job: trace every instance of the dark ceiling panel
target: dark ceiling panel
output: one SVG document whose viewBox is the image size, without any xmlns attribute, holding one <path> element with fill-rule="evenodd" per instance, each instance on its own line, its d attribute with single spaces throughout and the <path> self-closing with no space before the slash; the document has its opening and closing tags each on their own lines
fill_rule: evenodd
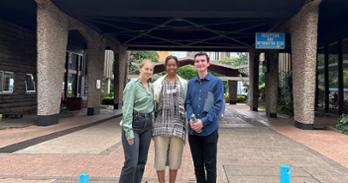
<svg viewBox="0 0 348 183">
<path fill-rule="evenodd" d="M 286 18 L 289 14 L 289 12 L 296 12 L 303 4 L 304 0 L 237 0 L 189 0 L 191 1 L 183 0 L 168 1 L 158 0 L 117 0 L 119 1 L 111 0 L 54 0 L 55 3 L 65 11 L 78 16 L 115 16 L 138 17 L 226 17 L 230 18 L 235 17 L 272 17 L 276 16 Z"/>
<path fill-rule="evenodd" d="M 348 36 L 348 0 L 322 0 L 322 3 L 320 4 L 319 17 L 319 23 L 318 36 L 319 46 L 328 43 L 335 41 L 336 41 L 341 38 L 347 38 Z"/>
<path fill-rule="evenodd" d="M 36 30 L 36 4 L 34 0 L 25 0 L 18 2 L 20 1 L 12 0 L 0 0 L 0 19 L 2 19 L 20 26 L 31 30 L 34 31 Z"/>
<path fill-rule="evenodd" d="M 173 49 L 195 49 L 195 47 L 203 45 L 206 48 L 218 48 L 219 45 L 225 49 L 232 44 L 231 49 L 246 49 L 252 46 L 255 32 L 260 32 L 269 31 L 277 25 L 293 15 L 301 8 L 305 0 L 226 0 L 177 0 L 173 1 L 153 0 L 117 0 L 52 0 L 61 10 L 78 19 L 101 33 L 113 36 L 126 46 L 133 47 L 141 47 L 155 49 L 167 46 Z"/>
<path fill-rule="evenodd" d="M 131 47 L 158 48 L 168 47 L 181 50 L 192 49 L 202 45 L 206 48 L 218 49 L 219 43 L 223 49 L 228 49 L 228 45 L 232 45 L 230 50 L 241 49 L 246 49 L 252 46 L 255 32 L 271 31 L 277 25 L 285 21 L 299 11 L 306 0 L 213 0 L 178 0 L 172 1 L 152 0 L 57 0 L 52 0 L 61 10 L 104 35 L 112 36 L 127 46 Z M 24 0 L 20 3 L 12 0 L 2 0 L 0 3 L 0 18 L 17 24 L 35 30 L 36 26 L 36 4 L 34 0 Z"/>
</svg>

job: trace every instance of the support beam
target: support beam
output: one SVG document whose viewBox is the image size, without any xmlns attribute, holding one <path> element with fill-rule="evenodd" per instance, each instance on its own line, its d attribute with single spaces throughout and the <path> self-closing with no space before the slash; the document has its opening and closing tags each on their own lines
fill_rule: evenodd
<svg viewBox="0 0 348 183">
<path fill-rule="evenodd" d="M 118 52 L 118 56 L 117 60 L 118 64 L 115 64 L 115 71 L 117 71 L 117 76 L 115 73 L 115 84 L 114 82 L 115 88 L 115 92 L 114 109 L 121 109 L 122 107 L 123 90 L 128 80 L 127 81 L 128 73 L 128 52 L 126 47 L 123 47 L 121 46 Z M 116 87 L 117 85 L 117 89 Z"/>
<path fill-rule="evenodd" d="M 114 50 L 114 57 L 115 57 L 113 66 L 114 76 L 114 110 L 119 109 L 120 109 L 121 104 L 122 100 L 122 98 L 120 98 L 120 89 L 121 84 L 120 73 L 121 64 L 118 51 Z"/>
<path fill-rule="evenodd" d="M 249 52 L 249 96 L 250 110 L 254 111 L 258 111 L 258 105 L 259 91 L 258 87 L 259 79 L 259 57 L 258 59 L 259 54 L 258 53 L 257 54 L 255 49 L 250 49 Z"/>
<path fill-rule="evenodd" d="M 37 1 L 37 80 L 38 78 L 37 86 L 38 92 L 37 99 L 38 107 L 37 112 L 38 118 L 37 125 L 42 126 L 52 125 L 53 124 L 58 123 L 59 119 L 62 85 L 64 77 L 64 70 L 67 44 L 68 42 L 68 20 L 51 1 L 39 0 L 41 1 Z"/>
<path fill-rule="evenodd" d="M 278 74 L 279 56 L 278 52 L 274 51 L 269 51 L 267 52 L 266 53 L 266 63 L 267 67 L 265 75 L 265 80 L 266 78 L 265 85 L 265 89 L 266 109 L 266 113 L 268 117 L 275 118 L 277 117 L 277 111 L 278 91 L 279 76 Z"/>
<path fill-rule="evenodd" d="M 99 114 L 100 110 L 100 99 L 102 86 L 101 83 L 103 79 L 104 62 L 105 52 L 103 45 L 103 41 L 102 41 L 101 37 L 92 37 L 94 38 L 88 40 L 87 59 L 87 73 L 88 81 L 87 79 L 88 89 L 88 101 L 87 103 L 88 107 L 87 111 L 87 115 L 92 115 Z"/>
<path fill-rule="evenodd" d="M 232 104 L 236 104 L 237 102 L 237 82 L 239 81 L 233 81 L 229 80 L 228 82 L 229 90 L 229 103 Z"/>
<path fill-rule="evenodd" d="M 292 64 L 293 72 L 293 87 L 294 109 L 294 114 L 295 126 L 299 128 L 308 130 L 313 129 L 315 116 L 314 112 L 315 98 L 315 84 L 316 66 L 317 44 L 318 15 L 320 0 L 313 0 L 307 2 L 302 8 L 297 15 L 294 16 L 290 21 L 288 25 L 290 29 L 291 37 Z"/>
</svg>

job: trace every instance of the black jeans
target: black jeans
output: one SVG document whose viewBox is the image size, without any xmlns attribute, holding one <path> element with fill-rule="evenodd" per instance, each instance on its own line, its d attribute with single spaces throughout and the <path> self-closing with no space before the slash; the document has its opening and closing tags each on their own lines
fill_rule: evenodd
<svg viewBox="0 0 348 183">
<path fill-rule="evenodd" d="M 147 161 L 148 151 L 151 140 L 152 134 L 152 117 L 146 117 L 138 115 L 134 115 L 134 119 L 132 124 L 134 133 L 134 145 L 129 145 L 124 131 L 122 129 L 122 141 L 124 152 L 125 161 L 121 173 L 119 183 L 141 183 L 142 178 L 144 173 L 145 166 Z"/>
<path fill-rule="evenodd" d="M 218 134 L 218 130 L 207 136 L 201 136 L 189 135 L 189 143 L 194 164 L 195 172 L 197 183 L 216 183 L 217 171 L 216 167 L 217 159 L 217 150 Z"/>
</svg>

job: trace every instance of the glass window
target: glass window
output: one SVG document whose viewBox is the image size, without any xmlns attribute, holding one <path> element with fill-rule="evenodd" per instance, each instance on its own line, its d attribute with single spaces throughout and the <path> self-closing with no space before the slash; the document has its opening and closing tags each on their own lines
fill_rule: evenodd
<svg viewBox="0 0 348 183">
<path fill-rule="evenodd" d="M 0 72 L 0 93 L 3 94 L 12 94 L 14 90 L 14 74 L 13 72 L 1 71 Z"/>
<path fill-rule="evenodd" d="M 68 77 L 67 93 L 67 97 L 77 97 L 75 96 L 76 84 L 77 84 L 76 79 L 76 74 L 70 74 L 69 72 Z"/>
<path fill-rule="evenodd" d="M 324 70 L 325 64 L 324 66 L 325 56 L 324 50 L 323 48 L 319 48 L 318 50 L 317 65 L 317 86 L 318 91 L 317 92 L 318 110 L 319 110 L 323 111 L 325 107 L 325 97 L 324 93 L 325 89 L 325 77 Z"/>
<path fill-rule="evenodd" d="M 27 74 L 26 73 L 25 78 L 26 92 L 29 93 L 37 92 L 36 91 L 35 82 L 33 74 Z"/>
<path fill-rule="evenodd" d="M 74 70 L 78 69 L 77 68 L 78 58 L 80 56 L 74 53 L 70 53 L 72 54 L 69 54 L 68 64 L 68 68 Z"/>
<path fill-rule="evenodd" d="M 332 44 L 330 44 L 328 48 L 328 52 L 329 76 L 329 111 L 332 112 L 337 112 L 338 110 L 338 65 L 338 44 L 336 43 Z"/>
</svg>

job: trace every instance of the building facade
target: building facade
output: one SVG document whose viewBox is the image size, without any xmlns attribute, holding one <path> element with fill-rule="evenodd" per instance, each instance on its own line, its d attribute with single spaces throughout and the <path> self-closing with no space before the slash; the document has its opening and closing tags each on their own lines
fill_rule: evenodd
<svg viewBox="0 0 348 183">
<path fill-rule="evenodd" d="M 251 110 L 257 110 L 258 104 L 259 55 L 264 51 L 266 60 L 265 85 L 266 112 L 271 117 L 277 116 L 278 87 L 280 85 L 279 70 L 291 68 L 292 78 L 292 94 L 294 102 L 294 120 L 297 127 L 305 129 L 312 129 L 315 122 L 315 110 L 322 110 L 326 112 L 342 113 L 346 110 L 345 81 L 345 65 L 348 29 L 347 20 L 348 1 L 342 0 L 270 0 L 262 1 L 256 0 L 246 1 L 242 0 L 213 2 L 208 0 L 201 0 L 195 7 L 183 6 L 182 1 L 172 1 L 168 7 L 166 2 L 157 3 L 161 8 L 155 7 L 150 3 L 136 0 L 138 7 L 128 2 L 106 1 L 101 5 L 97 0 L 86 3 L 81 0 L 73 1 L 51 0 L 31 0 L 18 2 L 3 0 L 0 4 L 0 106 L 1 112 L 21 111 L 36 111 L 39 125 L 49 125 L 59 121 L 62 97 L 85 97 L 88 116 L 97 114 L 100 107 L 100 97 L 103 93 L 104 67 L 109 67 L 110 63 L 105 63 L 105 50 L 113 50 L 114 92 L 114 107 L 119 109 L 122 104 L 122 91 L 127 78 L 128 60 L 127 50 L 143 50 L 210 51 L 212 60 L 216 60 L 232 55 L 221 55 L 216 52 L 249 52 L 249 93 L 251 104 Z M 285 32 L 288 37 L 285 50 L 255 50 L 255 36 L 256 32 Z M 289 61 L 284 64 L 280 61 L 283 53 L 288 54 Z"/>
</svg>

